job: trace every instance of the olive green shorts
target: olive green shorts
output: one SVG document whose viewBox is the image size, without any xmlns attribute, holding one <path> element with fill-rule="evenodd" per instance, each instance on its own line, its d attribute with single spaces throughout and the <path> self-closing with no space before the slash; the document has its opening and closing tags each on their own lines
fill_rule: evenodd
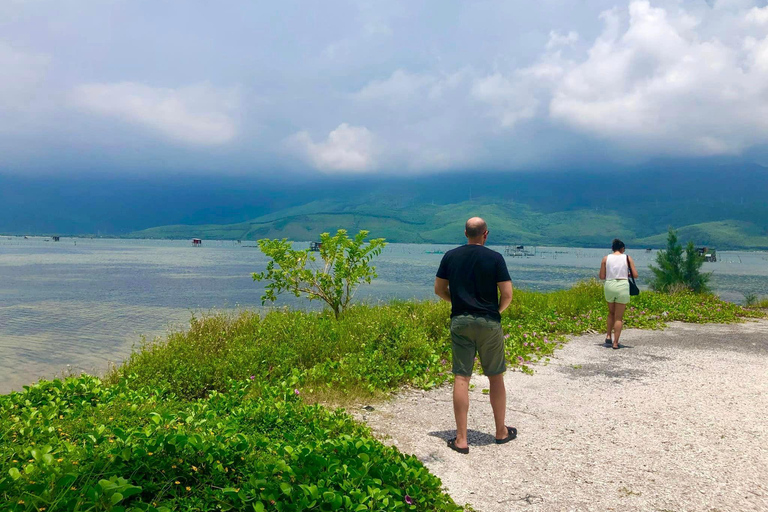
<svg viewBox="0 0 768 512">
<path fill-rule="evenodd" d="M 479 356 L 483 372 L 487 376 L 494 376 L 506 371 L 504 339 L 501 324 L 494 320 L 483 317 L 470 315 L 460 315 L 452 318 L 451 323 L 451 331 L 453 362 L 452 370 L 454 374 L 468 377 L 472 375 L 475 356 Z"/>
<path fill-rule="evenodd" d="M 604 291 L 605 300 L 609 303 L 629 304 L 630 300 L 629 283 L 627 279 L 610 279 L 612 280 L 605 280 Z"/>
</svg>

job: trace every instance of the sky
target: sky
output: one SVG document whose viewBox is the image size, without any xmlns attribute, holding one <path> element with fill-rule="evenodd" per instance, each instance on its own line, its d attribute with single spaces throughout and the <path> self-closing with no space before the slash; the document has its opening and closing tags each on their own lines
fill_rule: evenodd
<svg viewBox="0 0 768 512">
<path fill-rule="evenodd" d="M 28 175 L 91 172 L 116 175 L 146 172 L 249 175 L 264 178 L 295 174 L 336 175 L 414 175 L 462 169 L 511 170 L 579 166 L 602 162 L 640 162 L 654 158 L 738 156 L 766 150 L 768 139 L 768 8 L 765 0 L 369 0 L 351 1 L 329 0 L 3 0 L 0 4 L 0 171 Z"/>
</svg>

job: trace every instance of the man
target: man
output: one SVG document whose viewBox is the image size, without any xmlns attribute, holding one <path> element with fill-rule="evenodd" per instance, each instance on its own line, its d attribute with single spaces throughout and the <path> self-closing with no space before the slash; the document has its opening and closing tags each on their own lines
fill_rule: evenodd
<svg viewBox="0 0 768 512">
<path fill-rule="evenodd" d="M 479 356 L 483 371 L 490 381 L 490 400 L 494 414 L 496 443 L 502 444 L 516 438 L 516 429 L 505 425 L 506 394 L 503 376 L 506 369 L 504 343 L 500 315 L 512 301 L 512 284 L 503 255 L 484 247 L 489 233 L 485 221 L 477 216 L 466 221 L 465 233 L 468 243 L 447 252 L 442 260 L 435 279 L 435 293 L 444 300 L 451 302 L 451 331 L 454 375 L 453 402 L 457 430 L 456 437 L 448 441 L 448 447 L 464 455 L 469 452 L 467 434 L 467 417 L 469 405 L 469 385 L 476 354 Z"/>
</svg>

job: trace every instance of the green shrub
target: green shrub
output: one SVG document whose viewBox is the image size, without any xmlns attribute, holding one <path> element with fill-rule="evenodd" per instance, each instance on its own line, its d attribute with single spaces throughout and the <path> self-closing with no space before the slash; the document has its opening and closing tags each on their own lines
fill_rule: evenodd
<svg viewBox="0 0 768 512">
<path fill-rule="evenodd" d="M 376 441 L 368 429 L 343 412 L 304 404 L 294 390 L 295 378 L 275 386 L 261 386 L 254 382 L 232 383 L 226 393 L 212 392 L 206 399 L 188 402 L 176 399 L 172 394 L 147 388 L 131 389 L 128 380 L 111 387 L 103 387 L 98 379 L 86 376 L 36 384 L 23 392 L 0 397 L 0 461 L 4 470 L 0 478 L 0 502 L 4 511 L 56 511 L 275 510 L 460 510 L 441 490 L 441 482 L 418 461 Z"/>
<path fill-rule="evenodd" d="M 667 249 L 658 251 L 656 260 L 658 266 L 648 266 L 654 276 L 650 284 L 653 290 L 664 292 L 670 292 L 681 286 L 686 288 L 696 293 L 709 293 L 708 283 L 711 277 L 711 273 L 701 273 L 700 269 L 705 259 L 695 249 L 693 242 L 689 241 L 684 251 L 678 240 L 676 230 L 670 228 L 667 241 Z"/>
<path fill-rule="evenodd" d="M 358 286 L 363 282 L 369 283 L 377 276 L 375 267 L 369 264 L 374 257 L 379 255 L 386 244 L 383 238 L 373 239 L 364 244 L 369 231 L 362 230 L 351 240 L 347 234 L 347 230 L 341 229 L 333 237 L 328 233 L 322 233 L 319 254 L 322 260 L 322 267 L 315 266 L 316 260 L 310 249 L 294 250 L 291 243 L 286 239 L 262 239 L 258 241 L 261 251 L 270 259 L 264 272 L 251 274 L 255 281 L 268 280 L 262 303 L 275 300 L 280 293 L 287 291 L 298 297 L 304 295 L 310 300 L 320 300 L 325 302 L 332 310 L 336 318 L 348 308 Z"/>
</svg>

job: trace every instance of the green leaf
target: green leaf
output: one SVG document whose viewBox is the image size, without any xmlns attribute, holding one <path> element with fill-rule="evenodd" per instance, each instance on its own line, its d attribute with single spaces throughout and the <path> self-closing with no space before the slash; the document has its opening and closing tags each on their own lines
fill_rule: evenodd
<svg viewBox="0 0 768 512">
<path fill-rule="evenodd" d="M 260 500 L 259 502 L 255 502 L 252 506 L 254 510 L 254 512 L 263 512 L 265 511 L 265 507 L 263 503 Z"/>
<path fill-rule="evenodd" d="M 110 502 L 112 505 L 116 505 L 118 503 L 123 500 L 123 495 L 120 493 L 114 493 L 110 498 Z"/>
<path fill-rule="evenodd" d="M 292 491 L 292 486 L 285 482 L 281 482 L 280 485 L 281 491 L 285 494 L 290 496 L 290 495 Z"/>
<path fill-rule="evenodd" d="M 13 480 L 18 480 L 21 476 L 21 474 L 17 468 L 12 468 L 9 470 L 9 474 Z"/>
</svg>

